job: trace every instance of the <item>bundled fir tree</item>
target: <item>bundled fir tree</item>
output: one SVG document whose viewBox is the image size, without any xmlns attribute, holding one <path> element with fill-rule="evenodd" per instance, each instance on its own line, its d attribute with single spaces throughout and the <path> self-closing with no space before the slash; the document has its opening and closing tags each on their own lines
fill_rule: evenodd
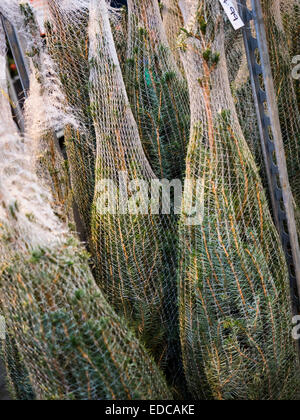
<svg viewBox="0 0 300 420">
<path fill-rule="evenodd" d="M 286 1 L 280 0 L 280 8 L 281 16 L 283 23 L 286 35 L 288 39 L 288 45 L 291 57 L 297 56 L 300 52 L 300 5 L 298 0 L 292 0 Z"/>
<path fill-rule="evenodd" d="M 90 40 L 91 45 L 90 56 L 91 75 L 90 82 L 90 95 L 97 140 L 96 179 L 96 191 L 93 210 L 92 225 L 92 235 L 93 251 L 96 259 L 97 281 L 115 310 L 126 318 L 159 364 L 166 366 L 170 359 L 178 357 L 176 346 L 177 335 L 176 272 L 176 220 L 170 216 L 154 212 L 149 199 L 151 182 L 158 182 L 143 151 L 137 126 L 130 107 L 112 35 L 107 8 L 104 1 L 91 3 Z"/>
<path fill-rule="evenodd" d="M 192 191 L 194 201 L 198 210 L 198 217 L 191 220 L 183 205 L 180 233 L 180 322 L 184 364 L 189 387 L 195 398 L 232 399 L 298 399 L 298 364 L 296 348 L 290 333 L 291 313 L 288 274 L 278 235 L 272 221 L 258 171 L 239 125 L 230 88 L 225 57 L 222 11 L 214 0 L 191 0 L 191 5 L 180 43 L 190 89 L 192 120 L 192 129 L 187 159 L 187 177 L 199 183 Z"/>
<path fill-rule="evenodd" d="M 165 34 L 157 0 L 147 0 L 143 1 L 129 0 L 128 5 L 129 21 L 128 58 L 126 64 L 126 76 L 125 81 L 130 103 L 137 123 L 142 143 L 147 157 L 156 175 L 160 178 L 174 179 L 183 177 L 185 169 L 185 158 L 190 126 L 190 117 L 188 92 L 186 83 L 176 64 Z"/>
<path fill-rule="evenodd" d="M 149 399 L 172 398 L 165 381 L 157 367 L 125 323 L 113 311 L 96 285 L 88 265 L 88 255 L 53 212 L 51 205 L 53 198 L 39 181 L 31 161 L 32 145 L 30 140 L 21 138 L 16 131 L 5 95 L 0 95 L 1 118 L 0 141 L 1 184 L 0 189 L 0 283 L 1 287 L 0 308 L 6 320 L 8 335 L 5 348 L 6 361 L 15 397 L 29 399 L 28 379 L 36 399 L 82 400 L 89 399 Z M 5 92 L 5 60 L 0 56 L 1 91 Z"/>
</svg>

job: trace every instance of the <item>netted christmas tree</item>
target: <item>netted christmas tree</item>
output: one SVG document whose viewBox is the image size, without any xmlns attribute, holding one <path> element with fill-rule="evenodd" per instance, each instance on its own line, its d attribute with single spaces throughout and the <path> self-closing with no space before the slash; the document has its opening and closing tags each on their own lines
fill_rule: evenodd
<svg viewBox="0 0 300 420">
<path fill-rule="evenodd" d="M 162 0 L 160 3 L 163 22 L 164 27 L 168 42 L 172 52 L 176 60 L 177 65 L 180 70 L 184 75 L 184 70 L 179 51 L 177 44 L 177 39 L 184 24 L 182 13 L 177 0 Z"/>
<path fill-rule="evenodd" d="M 73 109 L 73 114 L 78 124 L 70 124 L 65 127 L 65 140 L 75 201 L 78 206 L 80 214 L 86 230 L 86 239 L 89 240 L 90 230 L 91 206 L 94 198 L 96 145 L 95 131 L 92 116 L 93 112 L 89 98 L 89 37 L 88 32 L 90 0 L 74 0 L 67 2 L 56 0 L 49 0 L 50 20 L 46 23 L 47 43 L 50 54 L 56 64 L 56 68 L 69 106 Z M 110 9 L 112 26 L 116 45 L 120 60 L 125 67 L 127 44 L 127 12 L 125 7 L 119 11 Z"/>
<path fill-rule="evenodd" d="M 185 170 L 185 157 L 189 134 L 190 122 L 190 117 L 188 93 L 186 82 L 176 64 L 176 60 L 172 54 L 164 29 L 157 0 L 147 0 L 143 1 L 129 0 L 128 5 L 129 23 L 128 56 L 127 56 L 125 81 L 130 103 L 137 123 L 142 143 L 147 157 L 157 177 L 171 179 L 182 178 Z"/>
<path fill-rule="evenodd" d="M 5 346 L 6 361 L 12 385 L 15 384 L 15 396 L 20 397 L 24 391 L 19 388 L 29 379 L 35 398 L 44 400 L 53 399 L 67 400 L 78 399 L 150 399 L 171 398 L 165 380 L 154 363 L 133 334 L 111 308 L 96 285 L 88 265 L 89 256 L 74 236 L 70 234 L 51 208 L 53 197 L 43 186 L 35 173 L 31 160 L 32 144 L 30 140 L 21 138 L 13 122 L 9 103 L 3 94 L 0 98 L 1 119 L 0 144 L 1 181 L 0 188 L 0 260 L 1 284 L 0 307 L 6 321 L 8 337 Z M 1 90 L 5 93 L 5 60 L 1 54 L 0 65 Z M 0 42 L 2 53 L 4 48 Z"/>
<path fill-rule="evenodd" d="M 15 14 L 22 24 L 23 32 L 23 44 L 31 73 L 30 80 L 31 89 L 30 94 L 25 103 L 26 134 L 32 139 L 34 156 L 36 171 L 52 191 L 53 199 L 53 206 L 63 219 L 70 222 L 73 220 L 72 211 L 72 194 L 69 176 L 68 163 L 64 156 L 55 132 L 74 120 L 71 114 L 67 112 L 65 98 L 62 93 L 49 55 L 45 53 L 45 43 L 41 37 L 39 25 L 34 15 L 34 11 L 28 3 L 20 3 L 20 9 L 15 8 Z M 18 1 L 14 1 L 15 5 L 17 6 Z"/>
<path fill-rule="evenodd" d="M 74 196 L 86 231 L 87 239 L 90 232 L 90 223 L 92 202 L 94 197 L 95 179 L 95 169 L 96 141 L 91 109 L 89 99 L 89 65 L 88 61 L 89 51 L 88 25 L 89 19 L 88 11 L 89 0 L 65 2 L 56 0 L 48 0 L 51 17 L 50 21 L 46 22 L 47 43 L 50 54 L 55 63 L 56 67 L 68 104 L 72 108 L 77 124 L 69 124 L 65 129 L 65 141 Z"/>
<path fill-rule="evenodd" d="M 109 8 L 110 16 L 111 29 L 113 34 L 114 41 L 120 65 L 123 75 L 126 67 L 127 54 L 128 44 L 128 10 L 126 6 L 121 7 L 123 8 Z"/>
<path fill-rule="evenodd" d="M 297 398 L 298 365 L 295 345 L 289 332 L 291 319 L 288 273 L 279 239 L 271 217 L 256 165 L 245 140 L 238 121 L 230 88 L 224 46 L 223 12 L 217 2 L 210 0 L 191 0 L 186 23 L 180 42 L 183 60 L 188 79 L 191 101 L 192 129 L 187 159 L 187 177 L 198 182 L 198 188 L 193 190 L 194 202 L 198 203 L 198 223 L 192 224 L 188 214 L 182 213 L 180 233 L 180 322 L 184 364 L 188 384 L 195 398 L 234 399 L 274 399 Z"/>
<path fill-rule="evenodd" d="M 225 55 L 228 69 L 228 73 L 231 90 L 240 124 L 246 141 L 252 153 L 261 175 L 264 187 L 267 187 L 267 180 L 260 139 L 260 135 L 258 125 L 256 112 L 251 83 L 246 53 L 244 45 L 243 34 L 241 31 L 236 31 L 226 17 L 224 20 L 225 42 Z M 247 6 L 251 9 L 251 2 L 247 1 Z M 253 22 L 251 24 L 253 30 Z"/>
<path fill-rule="evenodd" d="M 92 226 L 92 238 L 93 250 L 96 260 L 96 276 L 98 283 L 117 312 L 126 317 L 159 364 L 165 365 L 174 349 L 177 335 L 176 245 L 177 223 L 173 217 L 154 212 L 149 199 L 151 182 L 158 183 L 143 150 L 137 126 L 130 107 L 114 43 L 109 21 L 108 11 L 104 1 L 92 1 L 90 13 L 90 95 L 97 140 L 96 181 L 96 191 L 93 209 Z"/>
<path fill-rule="evenodd" d="M 288 42 L 288 46 L 290 53 L 291 59 L 294 66 L 300 63 L 299 55 L 300 57 L 300 7 L 299 0 L 292 0 L 286 1 L 280 0 L 280 10 L 285 32 Z M 297 71 L 294 77 L 295 90 L 297 95 L 298 103 L 298 107 L 300 110 L 300 82 L 299 71 Z"/>
</svg>

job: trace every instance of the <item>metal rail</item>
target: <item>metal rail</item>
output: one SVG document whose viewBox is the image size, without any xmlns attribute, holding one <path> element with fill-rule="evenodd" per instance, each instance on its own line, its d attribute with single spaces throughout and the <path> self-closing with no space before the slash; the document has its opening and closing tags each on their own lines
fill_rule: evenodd
<svg viewBox="0 0 300 420">
<path fill-rule="evenodd" d="M 275 91 L 273 81 L 263 16 L 260 0 L 252 0 L 252 12 L 247 7 L 246 0 L 240 0 L 239 5 L 240 13 L 245 23 L 243 30 L 243 35 L 251 81 L 260 135 L 261 143 L 265 165 L 274 220 L 280 236 L 288 265 L 292 303 L 294 314 L 300 314 L 300 251 L 294 211 L 294 202 L 289 182 L 286 160 Z M 251 20 L 254 24 L 257 38 L 252 35 Z M 256 61 L 259 54 L 260 64 Z M 268 113 L 265 106 L 267 105 Z"/>
</svg>

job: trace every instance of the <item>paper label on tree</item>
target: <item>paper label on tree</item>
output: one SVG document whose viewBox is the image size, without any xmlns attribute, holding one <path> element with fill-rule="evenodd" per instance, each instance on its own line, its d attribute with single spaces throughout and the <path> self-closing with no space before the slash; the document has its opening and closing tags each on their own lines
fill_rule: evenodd
<svg viewBox="0 0 300 420">
<path fill-rule="evenodd" d="M 219 0 L 225 11 L 231 23 L 235 30 L 237 30 L 241 28 L 245 25 L 239 14 L 237 7 L 235 5 L 233 0 Z"/>
</svg>

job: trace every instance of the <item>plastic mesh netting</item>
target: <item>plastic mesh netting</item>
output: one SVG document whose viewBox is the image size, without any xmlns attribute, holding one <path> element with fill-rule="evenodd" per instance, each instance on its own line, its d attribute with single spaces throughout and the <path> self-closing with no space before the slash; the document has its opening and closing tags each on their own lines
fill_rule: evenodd
<svg viewBox="0 0 300 420">
<path fill-rule="evenodd" d="M 134 336 L 112 310 L 97 287 L 88 267 L 88 255 L 75 238 L 67 232 L 51 208 L 52 198 L 38 179 L 32 167 L 30 157 L 32 153 L 29 140 L 23 141 L 16 132 L 10 113 L 9 102 L 1 95 L 1 184 L 0 189 L 1 205 L 0 216 L 1 222 L 0 239 L 1 255 L 0 259 L 1 275 L 1 288 L 0 307 L 7 321 L 7 338 L 5 353 L 12 386 L 19 397 L 25 392 L 28 400 L 28 380 L 36 398 L 41 399 L 154 399 L 171 398 L 166 383 L 158 369 Z M 5 74 L 5 61 L 1 55 L 1 76 Z M 1 89 L 5 90 L 5 79 L 1 77 Z M 22 356 L 17 363 L 19 350 Z"/>
<path fill-rule="evenodd" d="M 21 3 L 19 16 L 22 20 L 22 24 L 26 55 L 29 60 L 29 66 L 31 71 L 30 82 L 31 87 L 29 96 L 25 103 L 25 122 L 27 135 L 32 141 L 33 158 L 38 176 L 44 179 L 53 196 L 52 206 L 62 219 L 72 224 L 73 220 L 72 209 L 73 197 L 68 164 L 60 145 L 56 131 L 61 130 L 65 125 L 77 123 L 65 103 L 65 98 L 61 90 L 61 86 L 55 72 L 53 62 L 45 50 L 45 46 L 41 34 L 41 30 L 31 7 L 27 4 Z"/>
<path fill-rule="evenodd" d="M 90 95 L 97 140 L 96 181 L 97 189 L 95 195 L 92 220 L 92 241 L 97 264 L 96 276 L 98 283 L 115 309 L 131 322 L 143 342 L 145 342 L 158 362 L 164 364 L 169 352 L 169 341 L 174 342 L 176 337 L 176 220 L 171 217 L 152 213 L 150 205 L 141 198 L 135 205 L 138 194 L 137 185 L 143 191 L 155 177 L 143 151 L 136 122 L 131 111 L 110 29 L 108 15 L 104 1 L 98 7 L 95 2 L 91 5 L 90 38 L 91 45 L 90 54 L 91 71 L 90 78 Z M 117 194 L 118 203 L 111 203 L 106 209 L 105 200 L 109 197 Z M 110 180 L 107 186 L 102 182 L 106 179 Z M 126 202 L 129 198 L 128 209 Z"/>
<path fill-rule="evenodd" d="M 192 0 L 183 35 L 180 40 L 183 60 L 188 79 L 191 101 L 192 129 L 187 159 L 187 176 L 200 180 L 200 189 L 192 191 L 202 210 L 201 225 L 187 227 L 184 215 L 181 221 L 180 248 L 180 321 L 184 363 L 189 387 L 195 397 L 226 399 L 236 398 L 247 399 L 297 398 L 295 373 L 297 357 L 292 338 L 286 333 L 290 320 L 290 308 L 287 272 L 278 237 L 271 218 L 259 175 L 237 119 L 229 84 L 224 49 L 224 30 L 220 9 L 213 0 L 200 1 Z"/>
<path fill-rule="evenodd" d="M 146 0 L 142 2 L 137 0 L 128 0 L 129 25 L 128 50 L 127 56 L 125 81 L 129 98 L 138 127 L 142 143 L 147 157 L 156 175 L 161 179 L 165 178 L 169 179 L 182 178 L 185 168 L 185 153 L 188 141 L 190 124 L 190 118 L 188 92 L 185 80 L 179 70 L 167 40 L 160 13 L 158 2 L 154 0 Z"/>
<path fill-rule="evenodd" d="M 31 138 L 33 146 L 33 157 L 37 174 L 46 182 L 47 186 L 51 189 L 53 197 L 53 201 L 52 205 L 63 220 L 67 222 L 73 222 L 72 209 L 72 191 L 69 176 L 68 165 L 61 151 L 56 134 L 48 127 L 46 114 L 49 108 L 47 107 L 48 99 L 46 92 L 44 92 L 38 80 L 41 75 L 40 71 L 34 69 L 31 79 L 31 92 L 25 106 L 26 110 L 26 127 L 27 135 Z M 46 126 L 42 127 L 43 123 Z"/>
<path fill-rule="evenodd" d="M 299 399 L 300 382 L 298 355 L 291 331 L 291 308 L 288 271 L 279 238 L 272 219 L 266 192 L 265 171 L 246 55 L 241 31 L 234 31 L 218 0 L 127 0 L 127 6 L 120 9 L 112 8 L 107 0 L 47 0 L 46 20 L 39 28 L 32 8 L 22 0 L 1 0 L 0 11 L 17 27 L 26 54 L 31 86 L 25 105 L 26 134 L 21 137 L 12 118 L 6 80 L 6 42 L 0 26 L 0 312 L 6 322 L 6 338 L 1 343 L 1 357 L 6 367 L 8 385 L 12 398 L 21 400 L 166 399 L 178 398 L 211 399 Z M 296 201 L 299 207 L 299 112 L 297 94 L 299 80 L 293 79 L 293 58 L 299 50 L 299 2 L 262 0 L 269 47 L 290 179 Z M 85 243 L 81 244 L 75 231 L 83 225 Z M 184 200 L 178 205 L 177 186 Z M 58 132 L 64 132 L 64 139 L 58 140 Z"/>
<path fill-rule="evenodd" d="M 169 45 L 176 60 L 176 62 L 180 70 L 184 73 L 183 65 L 180 56 L 179 50 L 177 46 L 177 39 L 180 33 L 180 31 L 184 24 L 182 13 L 179 4 L 178 0 L 163 0 L 161 3 L 161 10 L 165 31 L 169 44 Z"/>
<path fill-rule="evenodd" d="M 73 2 L 71 10 L 68 3 L 49 2 L 52 19 L 46 26 L 50 53 L 61 75 L 60 65 L 65 52 L 57 46 L 57 33 L 67 30 L 63 24 L 58 31 L 56 26 L 61 20 L 70 19 L 68 28 L 72 34 L 71 40 L 66 34 L 60 36 L 68 41 L 86 48 L 84 56 L 75 47 L 68 52 L 75 61 L 77 53 L 86 62 L 85 75 L 86 91 L 82 93 L 88 106 L 88 111 L 96 146 L 94 153 L 95 168 L 94 172 L 95 182 L 94 203 L 91 211 L 91 234 L 88 238 L 89 247 L 94 257 L 94 273 L 99 286 L 117 312 L 126 318 L 137 333 L 141 341 L 145 343 L 159 364 L 165 367 L 169 359 L 180 358 L 177 320 L 176 295 L 176 244 L 177 228 L 175 218 L 150 213 L 144 215 L 144 209 L 138 209 L 131 214 L 121 213 L 119 207 L 113 214 L 103 213 L 99 205 L 102 198 L 101 181 L 107 179 L 116 183 L 118 193 L 122 187 L 119 176 L 127 176 L 129 181 L 138 179 L 148 183 L 156 178 L 144 154 L 135 120 L 131 112 L 118 59 L 122 53 L 121 47 L 116 52 L 114 40 L 121 37 L 116 31 L 123 32 L 124 14 L 110 13 L 114 38 L 113 38 L 105 3 L 98 5 L 88 1 Z M 66 95 L 68 106 L 71 107 L 78 121 L 82 121 L 81 114 L 77 114 L 76 106 L 83 106 L 76 93 L 73 101 L 68 91 L 73 92 L 72 88 L 66 85 L 63 77 L 59 78 Z M 77 16 L 89 24 L 84 33 L 77 23 Z M 74 138 L 74 148 L 80 147 L 81 136 Z M 175 376 L 180 369 L 175 366 L 171 376 Z M 134 199 L 133 191 L 124 191 Z M 72 174 L 72 157 L 68 154 Z M 65 133 L 73 130 L 69 124 Z M 76 198 L 76 187 L 72 182 Z M 89 187 L 83 181 L 83 188 Z M 83 155 L 92 149 L 86 149 Z M 75 166 L 79 163 L 76 157 Z M 69 54 L 65 59 L 70 60 Z M 69 147 L 67 138 L 67 152 Z"/>
<path fill-rule="evenodd" d="M 299 55 L 300 51 L 300 29 L 299 25 L 300 17 L 300 5 L 298 0 L 292 0 L 286 1 L 280 0 L 280 10 L 285 32 L 288 39 L 288 46 L 292 57 Z"/>
<path fill-rule="evenodd" d="M 128 10 L 125 6 L 120 9 L 116 10 L 112 8 L 109 9 L 110 13 L 110 20 L 111 28 L 113 35 L 114 41 L 118 56 L 120 66 L 123 74 L 126 66 L 127 55 L 128 41 Z"/>
<path fill-rule="evenodd" d="M 278 106 L 281 126 L 288 168 L 289 179 L 297 208 L 296 209 L 298 220 L 300 216 L 300 174 L 299 170 L 300 166 L 300 115 L 295 88 L 295 84 L 292 75 L 292 61 L 289 49 L 289 40 L 291 35 L 290 31 L 285 32 L 284 25 L 280 8 L 282 2 L 270 0 L 262 0 L 262 5 L 269 48 L 273 76 L 275 88 L 278 100 Z M 299 30 L 299 13 L 297 18 L 297 13 L 294 18 L 290 17 L 296 24 L 297 29 Z M 296 83 L 299 83 L 299 79 Z"/>
<path fill-rule="evenodd" d="M 90 231 L 90 225 L 91 209 L 94 195 L 95 181 L 95 166 L 96 144 L 95 134 L 89 98 L 89 49 L 88 26 L 89 20 L 88 9 L 89 1 L 67 2 L 52 0 L 48 2 L 51 20 L 46 23 L 47 42 L 50 54 L 56 65 L 56 69 L 60 79 L 68 104 L 72 109 L 78 126 L 70 124 L 65 127 L 65 141 L 69 164 L 74 197 L 79 209 L 82 221 L 88 235 Z"/>
<path fill-rule="evenodd" d="M 267 183 L 260 139 L 260 135 L 258 126 L 255 106 L 252 93 L 252 89 L 246 53 L 244 44 L 242 31 L 235 31 L 229 21 L 227 20 L 224 27 L 225 35 L 225 54 L 227 65 L 231 91 L 234 101 L 240 124 L 246 141 L 254 157 L 265 187 Z M 251 2 L 248 1 L 247 6 L 251 9 Z"/>
<path fill-rule="evenodd" d="M 288 41 L 288 45 L 292 62 L 294 66 L 299 65 L 300 59 L 300 7 L 299 0 L 291 0 L 288 2 L 281 0 L 280 3 L 280 7 L 281 15 L 285 31 Z M 297 96 L 298 103 L 298 107 L 300 110 L 300 86 L 299 67 L 294 76 L 295 84 L 295 88 Z"/>
<path fill-rule="evenodd" d="M 285 31 L 288 39 L 288 43 L 293 65 L 295 66 L 298 65 L 294 77 L 296 94 L 297 94 L 298 107 L 300 110 L 300 80 L 299 73 L 300 51 L 300 5 L 298 0 L 292 0 L 289 2 L 280 1 L 281 14 Z"/>
</svg>

